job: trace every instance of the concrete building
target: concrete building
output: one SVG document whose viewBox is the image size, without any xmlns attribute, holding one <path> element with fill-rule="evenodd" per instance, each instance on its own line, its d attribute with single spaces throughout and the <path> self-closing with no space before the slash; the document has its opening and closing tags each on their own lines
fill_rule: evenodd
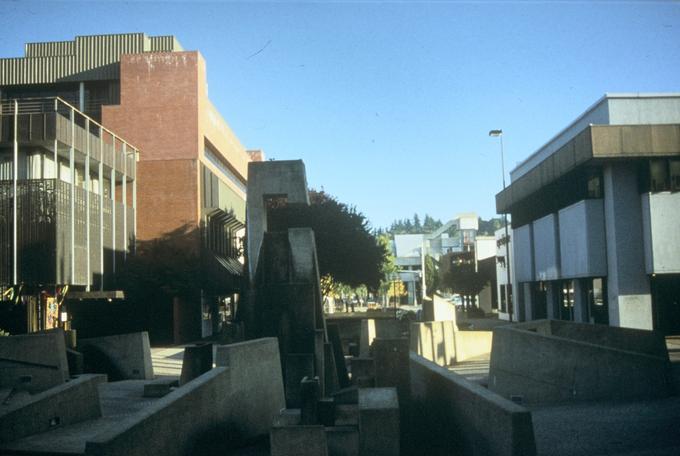
<svg viewBox="0 0 680 456">
<path fill-rule="evenodd" d="M 437 260 L 443 255 L 447 253 L 469 251 L 474 250 L 476 235 L 479 228 L 479 219 L 476 213 L 462 213 L 456 215 L 456 217 L 449 221 L 437 230 L 431 233 L 425 235 L 425 244 L 426 252 Z M 453 230 L 452 234 L 448 233 Z"/>
<path fill-rule="evenodd" d="M 474 244 L 475 266 L 477 271 L 489 278 L 489 284 L 477 295 L 477 306 L 487 314 L 496 312 L 498 307 L 496 289 L 496 242 L 494 236 L 476 235 Z"/>
<path fill-rule="evenodd" d="M 479 219 L 476 213 L 460 213 L 432 233 L 414 234 L 398 234 L 394 235 L 393 250 L 396 265 L 399 269 L 400 280 L 406 284 L 408 295 L 408 305 L 414 305 L 420 296 L 427 293 L 423 271 L 426 254 L 438 261 L 446 253 L 474 252 L 476 247 L 476 239 L 479 226 Z M 492 253 L 478 258 L 475 255 L 475 264 L 478 259 L 488 258 Z M 480 246 L 491 245 L 488 241 Z M 490 246 L 486 251 L 490 253 Z M 489 300 L 492 294 L 488 294 Z M 491 301 L 487 302 L 491 306 Z"/>
<path fill-rule="evenodd" d="M 206 269 L 221 274 L 219 296 L 202 294 L 201 302 L 174 302 L 164 336 L 177 342 L 208 336 L 212 331 L 220 302 L 235 301 L 242 274 L 241 246 L 239 240 L 244 228 L 247 169 L 250 156 L 208 98 L 205 61 L 198 51 L 185 51 L 173 36 L 149 37 L 142 33 L 116 35 L 78 36 L 72 41 L 26 44 L 25 57 L 0 59 L 0 98 L 4 102 L 38 96 L 59 96 L 144 151 L 137 164 L 137 240 L 143 242 L 182 233 L 200 255 Z"/>
<path fill-rule="evenodd" d="M 496 243 L 496 293 L 498 305 L 498 318 L 504 320 L 510 320 L 513 313 L 512 296 L 512 284 L 514 281 L 514 268 L 510 267 L 510 287 L 509 292 L 510 302 L 507 302 L 505 290 L 508 285 L 507 256 L 508 248 L 512 253 L 512 230 L 510 230 L 506 239 L 504 227 L 495 231 L 494 235 Z"/>
<path fill-rule="evenodd" d="M 123 266 L 127 256 L 134 248 L 136 217 L 136 182 L 138 150 L 120 137 L 59 98 L 1 100 L 0 106 L 0 287 L 5 303 L 0 311 L 3 329 L 16 333 L 37 331 L 57 327 L 64 311 L 63 302 L 67 289 L 85 299 L 114 298 L 115 273 Z"/>
<path fill-rule="evenodd" d="M 680 332 L 680 192 L 680 94 L 607 94 L 546 144 L 511 171 L 511 185 L 496 196 L 497 212 L 512 214 L 516 315 L 519 320 L 551 318 L 643 329 L 656 329 L 668 334 Z"/>
<path fill-rule="evenodd" d="M 406 304 L 411 305 L 416 305 L 422 295 L 421 284 L 423 280 L 423 243 L 426 235 L 422 234 L 398 234 L 394 236 L 393 246 L 395 259 L 395 263 L 398 269 L 399 279 L 405 284 L 407 295 Z"/>
</svg>

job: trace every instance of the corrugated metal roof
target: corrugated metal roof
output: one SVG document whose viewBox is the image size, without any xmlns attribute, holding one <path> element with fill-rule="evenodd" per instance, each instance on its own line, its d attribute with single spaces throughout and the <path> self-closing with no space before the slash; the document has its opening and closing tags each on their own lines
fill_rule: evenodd
<svg viewBox="0 0 680 456">
<path fill-rule="evenodd" d="M 39 84 L 69 81 L 105 80 L 119 79 L 119 64 L 121 55 L 148 52 L 173 52 L 182 50 L 181 46 L 174 36 L 149 37 L 142 33 L 78 36 L 72 41 L 29 43 L 25 44 L 25 58 L 0 58 L 0 86 L 31 84 Z"/>
</svg>

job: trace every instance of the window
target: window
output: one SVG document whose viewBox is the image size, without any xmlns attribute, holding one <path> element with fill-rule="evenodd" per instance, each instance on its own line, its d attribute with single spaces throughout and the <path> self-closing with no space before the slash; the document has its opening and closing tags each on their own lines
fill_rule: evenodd
<svg viewBox="0 0 680 456">
<path fill-rule="evenodd" d="M 680 160 L 669 160 L 670 182 L 670 187 L 671 191 L 675 192 L 680 191 Z"/>
<path fill-rule="evenodd" d="M 587 290 L 588 308 L 589 319 L 590 323 L 603 324 L 608 324 L 608 309 L 607 300 L 606 279 L 602 278 L 594 278 L 586 283 Z"/>
<path fill-rule="evenodd" d="M 602 198 L 602 185 L 600 175 L 594 175 L 588 176 L 587 183 L 587 197 L 593 199 Z"/>
<path fill-rule="evenodd" d="M 670 190 L 669 173 L 668 168 L 669 168 L 667 160 L 651 160 L 649 163 L 649 191 L 653 192 L 666 191 Z"/>
<path fill-rule="evenodd" d="M 560 306 L 559 311 L 561 320 L 574 320 L 574 282 L 570 280 L 568 280 L 555 283 L 559 286 L 559 300 Z"/>
</svg>

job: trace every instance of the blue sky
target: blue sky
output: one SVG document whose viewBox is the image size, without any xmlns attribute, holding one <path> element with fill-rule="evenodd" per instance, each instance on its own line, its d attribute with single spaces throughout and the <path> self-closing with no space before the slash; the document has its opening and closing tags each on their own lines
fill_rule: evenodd
<svg viewBox="0 0 680 456">
<path fill-rule="evenodd" d="M 187 50 L 200 50 L 207 62 L 210 97 L 246 148 L 262 148 L 270 159 L 304 159 L 310 186 L 320 187 L 362 211 L 376 227 L 389 225 L 392 220 L 426 213 L 446 221 L 459 212 L 475 211 L 485 218 L 495 215 L 494 194 L 502 187 L 498 140 L 487 136 L 489 129 L 503 128 L 507 171 L 550 139 L 606 92 L 680 92 L 680 2 L 565 2 L 202 2 L 37 2 L 0 0 L 0 57 L 22 56 L 24 42 L 74 39 L 76 35 L 141 32 L 151 35 L 174 34 Z"/>
</svg>

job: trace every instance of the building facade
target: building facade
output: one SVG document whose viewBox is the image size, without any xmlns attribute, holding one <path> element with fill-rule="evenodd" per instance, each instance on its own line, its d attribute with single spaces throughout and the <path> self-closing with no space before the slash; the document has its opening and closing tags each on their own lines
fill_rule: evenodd
<svg viewBox="0 0 680 456">
<path fill-rule="evenodd" d="M 144 151 L 136 165 L 136 239 L 140 245 L 159 240 L 185 242 L 200 256 L 203 267 L 218 279 L 209 294 L 202 292 L 196 303 L 176 298 L 164 314 L 160 338 L 177 342 L 205 337 L 213 331 L 225 303 L 235 303 L 243 274 L 241 238 L 244 232 L 247 165 L 251 157 L 208 98 L 205 61 L 198 51 L 185 51 L 173 36 L 150 37 L 142 33 L 116 35 L 78 36 L 72 41 L 26 44 L 24 57 L 0 59 L 0 99 L 4 102 L 41 96 L 58 96 Z"/>
<path fill-rule="evenodd" d="M 496 246 L 496 290 L 498 313 L 498 318 L 504 320 L 513 320 L 513 307 L 512 284 L 514 281 L 514 268 L 511 267 L 509 272 L 510 280 L 509 282 L 508 277 L 507 251 L 512 252 L 512 232 L 510 229 L 506 238 L 504 227 L 495 231 L 494 235 Z"/>
<path fill-rule="evenodd" d="M 0 103 L 0 288 L 7 301 L 12 302 L 3 314 L 7 321 L 7 330 L 14 332 L 34 331 L 56 327 L 63 310 L 62 303 L 67 286 L 81 296 L 113 296 L 102 293 L 113 289 L 116 270 L 123 266 L 127 256 L 134 248 L 136 232 L 136 174 L 138 150 L 115 134 L 59 98 L 9 99 Z"/>
<path fill-rule="evenodd" d="M 497 211 L 512 214 L 514 284 L 517 319 L 522 320 L 551 318 L 643 329 L 656 329 L 668 334 L 680 332 L 680 150 L 680 94 L 607 94 L 544 146 L 511 171 L 511 185 L 496 196 Z"/>
</svg>

